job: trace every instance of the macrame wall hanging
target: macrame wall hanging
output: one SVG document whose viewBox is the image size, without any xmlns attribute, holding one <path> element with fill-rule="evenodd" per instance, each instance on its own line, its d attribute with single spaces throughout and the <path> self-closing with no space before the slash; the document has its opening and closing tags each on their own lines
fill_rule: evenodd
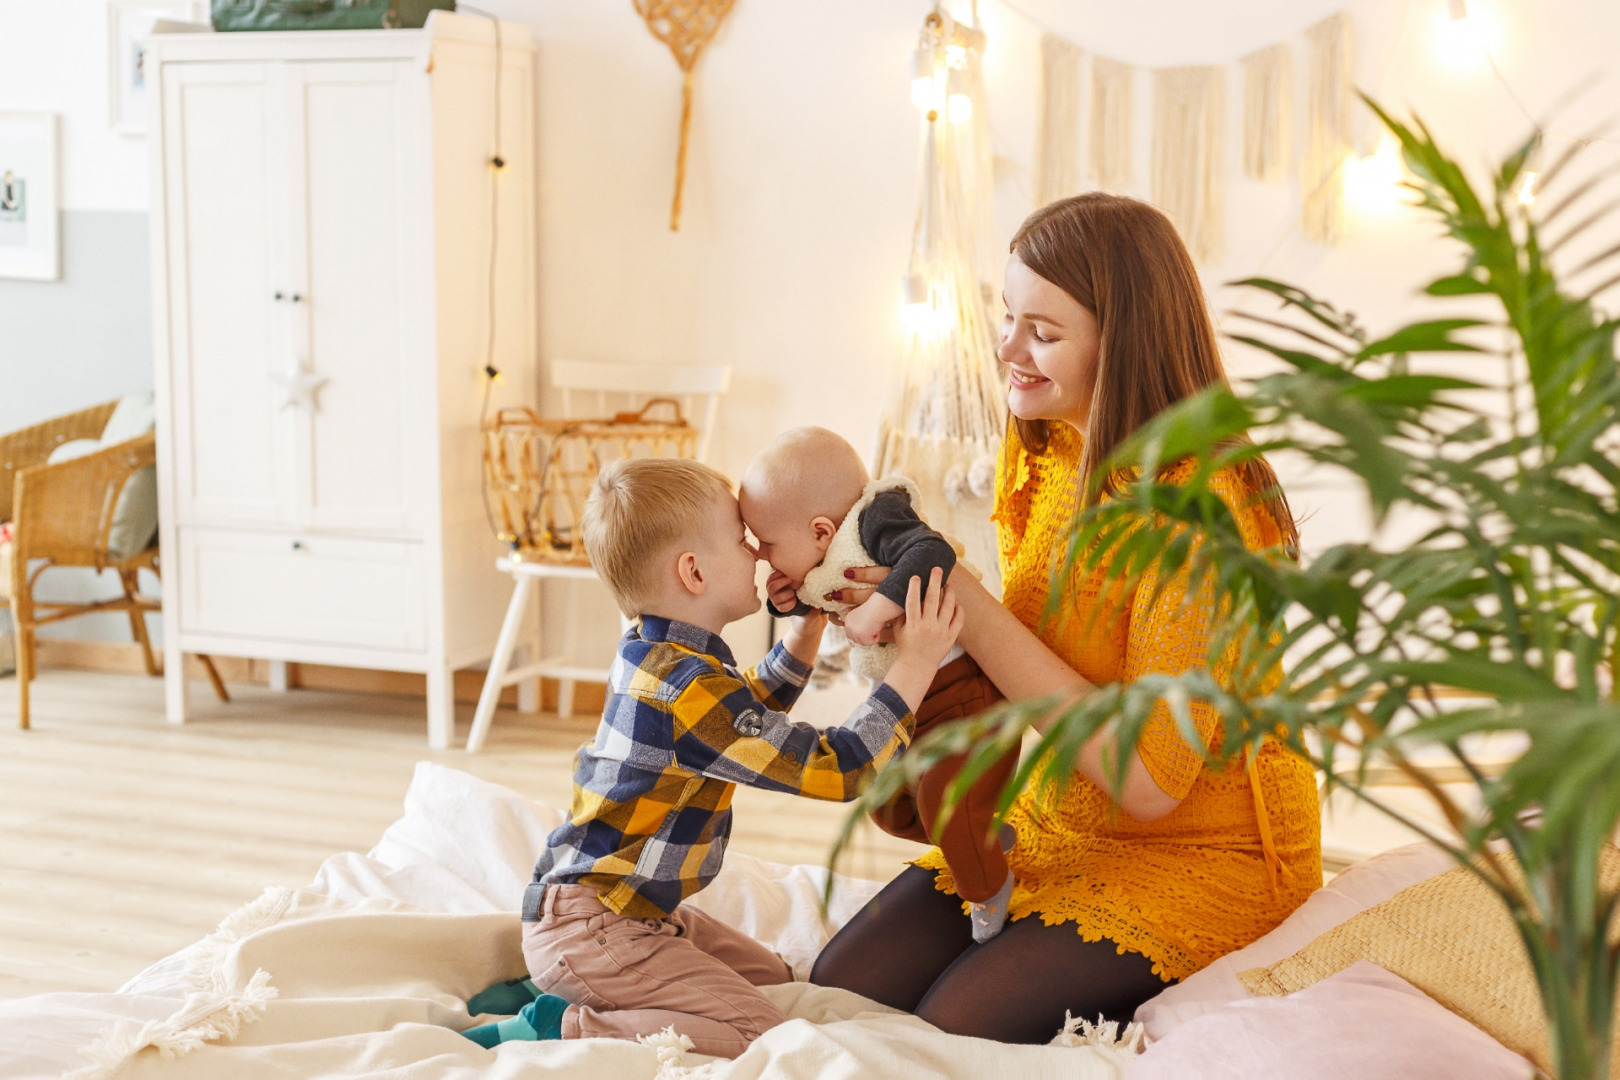
<svg viewBox="0 0 1620 1080">
<path fill-rule="evenodd" d="M 943 3 L 926 17 L 913 58 L 912 98 L 921 113 L 921 156 L 919 202 L 908 268 L 902 282 L 902 341 L 899 370 L 879 430 L 873 473 L 904 473 L 920 487 L 923 513 L 934 527 L 957 536 L 966 545 L 968 558 L 993 578 L 997 558 L 989 504 L 1002 432 L 1004 395 L 995 358 L 997 342 L 988 277 L 1000 274 L 1002 255 L 993 248 L 993 183 L 982 71 L 985 36 L 973 5 L 964 2 L 966 21 L 957 21 Z"/>
<path fill-rule="evenodd" d="M 1220 254 L 1224 230 L 1224 73 L 1220 67 L 1197 66 L 1159 69 L 1155 72 L 1151 199 L 1176 225 L 1194 261 L 1213 262 Z"/>
<path fill-rule="evenodd" d="M 1351 116 L 1350 23 L 1343 13 L 1337 13 L 1307 29 L 1309 64 L 1305 147 L 1300 173 L 1303 201 L 1302 232 L 1308 239 L 1327 244 L 1336 243 L 1342 233 L 1344 212 L 1342 173 L 1351 145 Z"/>
<path fill-rule="evenodd" d="M 735 0 L 633 0 L 635 7 L 655 37 L 669 48 L 683 74 L 682 106 L 674 192 L 669 229 L 676 232 L 679 228 L 692 112 L 694 69 L 698 59 L 734 5 Z"/>
<path fill-rule="evenodd" d="M 1284 181 L 1291 153 L 1293 73 L 1291 49 L 1280 43 L 1255 51 L 1241 60 L 1244 76 L 1242 165 L 1244 176 L 1269 184 Z"/>
<path fill-rule="evenodd" d="M 1041 206 L 1080 190 L 1081 68 L 1083 54 L 1079 48 L 1057 37 L 1043 34 L 1041 40 L 1042 61 L 1037 164 L 1036 203 Z"/>
<path fill-rule="evenodd" d="M 1135 67 L 1102 56 L 1092 55 L 1091 60 L 1091 100 L 1089 140 L 1090 176 L 1100 190 L 1119 193 L 1131 186 L 1133 175 L 1132 159 L 1134 150 L 1131 136 L 1134 119 L 1134 95 Z"/>
<path fill-rule="evenodd" d="M 1135 66 L 1081 49 L 1078 45 L 1043 30 L 1040 41 L 1040 104 L 1037 128 L 1035 195 L 1040 205 L 1081 191 L 1081 177 L 1098 190 L 1129 194 L 1134 189 Z M 1149 198 L 1174 220 L 1195 260 L 1206 264 L 1220 257 L 1224 233 L 1225 90 L 1229 74 L 1223 66 L 1154 69 Z M 1311 240 L 1332 245 L 1340 238 L 1344 213 L 1343 170 L 1350 151 L 1352 114 L 1350 21 L 1342 11 L 1312 26 L 1305 34 L 1308 58 L 1304 148 L 1297 168 L 1302 195 L 1301 231 Z M 1294 160 L 1294 99 L 1293 46 L 1285 41 L 1242 56 L 1243 87 L 1242 170 L 1246 177 L 1266 183 L 1286 182 Z M 1075 168 L 1075 154 L 1084 142 L 1083 167 Z"/>
</svg>

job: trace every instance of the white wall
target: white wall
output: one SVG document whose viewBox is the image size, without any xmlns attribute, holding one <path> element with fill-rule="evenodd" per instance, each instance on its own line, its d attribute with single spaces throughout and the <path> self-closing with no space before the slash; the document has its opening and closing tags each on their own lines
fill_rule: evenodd
<svg viewBox="0 0 1620 1080">
<path fill-rule="evenodd" d="M 482 0 L 479 7 L 532 26 L 540 47 L 541 356 L 732 364 L 737 377 L 714 458 L 733 473 L 764 440 L 791 423 L 823 423 L 866 448 L 875 429 L 898 335 L 897 294 L 915 211 L 918 118 L 908 99 L 908 61 L 928 0 L 828 0 L 808 7 L 775 0 L 741 0 L 700 65 L 682 231 L 667 231 L 680 100 L 680 75 L 667 50 L 651 38 L 627 0 Z M 1298 185 L 1267 187 L 1237 177 L 1239 77 L 1231 68 L 1228 254 L 1204 273 L 1217 312 L 1235 300 L 1219 283 L 1255 273 L 1293 280 L 1359 313 L 1376 330 L 1422 311 L 1413 291 L 1454 257 L 1429 224 L 1402 208 L 1356 210 L 1342 245 L 1324 249 L 1298 236 Z M 105 130 L 105 26 L 99 0 L 0 0 L 0 107 L 62 111 L 64 205 L 70 210 L 145 207 L 144 143 Z M 1417 109 L 1464 161 L 1482 163 L 1500 154 L 1528 130 L 1523 114 L 1485 66 L 1458 72 L 1441 67 L 1433 40 L 1446 0 L 1348 0 L 1356 31 L 1358 82 L 1392 105 Z M 1018 6 L 1085 48 L 1141 64 L 1234 62 L 1248 50 L 1287 38 L 1303 52 L 1300 30 L 1340 6 L 1321 0 L 1138 0 L 1019 0 Z M 1619 96 L 1620 6 L 1604 0 L 1468 0 L 1501 23 L 1497 62 L 1531 112 L 1541 116 L 1589 75 L 1600 80 L 1553 117 L 1556 130 L 1581 133 L 1608 116 Z M 993 0 L 982 0 L 990 40 L 987 65 L 1004 237 L 1030 208 L 1038 50 L 1034 24 Z M 1356 517 L 1323 495 L 1296 493 L 1313 546 L 1329 542 Z M 1145 178 L 1148 128 L 1139 124 L 1140 176 Z M 1601 144 L 1592 158 L 1616 164 L 1615 144 Z M 1145 121 L 1151 90 L 1145 77 L 1137 86 Z M 1252 370 L 1252 361 L 1233 351 L 1234 370 Z"/>
</svg>

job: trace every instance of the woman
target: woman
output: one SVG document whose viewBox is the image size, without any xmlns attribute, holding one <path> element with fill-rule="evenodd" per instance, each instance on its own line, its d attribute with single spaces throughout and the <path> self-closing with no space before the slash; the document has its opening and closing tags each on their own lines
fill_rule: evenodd
<svg viewBox="0 0 1620 1080">
<path fill-rule="evenodd" d="M 1017 838 L 1007 858 L 1015 880 L 1006 928 L 982 946 L 973 944 L 968 918 L 936 849 L 905 870 L 829 942 L 810 977 L 915 1013 L 946 1031 L 1013 1042 L 1047 1043 L 1070 1014 L 1124 1020 L 1160 989 L 1268 932 L 1321 884 L 1319 807 L 1311 766 L 1269 740 L 1254 757 L 1216 770 L 1185 740 L 1162 704 L 1145 730 L 1118 790 L 1104 767 L 1104 735 L 1092 739 L 1061 796 L 1021 794 L 1009 817 Z M 1225 378 L 1197 274 L 1173 226 L 1157 211 L 1135 200 L 1095 193 L 1062 200 L 1032 214 L 1013 239 L 1006 275 L 1000 361 L 1007 366 L 1010 423 L 994 502 L 1005 591 L 1001 603 L 966 574 L 951 580 L 967 618 L 959 642 L 1009 700 L 1088 692 L 1099 685 L 1185 670 L 1207 659 L 1211 613 L 1172 583 L 1154 600 L 1155 580 L 1144 578 L 1130 597 L 1102 596 L 1105 573 L 1076 571 L 1064 583 L 1060 617 L 1044 619 L 1052 578 L 1089 477 L 1122 441 L 1160 410 Z M 1253 549 L 1297 544 L 1292 518 L 1270 467 L 1260 460 L 1215 478 Z M 1220 745 L 1220 720 L 1209 706 L 1195 702 L 1191 711 L 1206 745 Z M 881 581 L 879 568 L 856 572 L 858 582 Z M 858 603 L 862 590 L 851 589 L 841 599 Z"/>
</svg>

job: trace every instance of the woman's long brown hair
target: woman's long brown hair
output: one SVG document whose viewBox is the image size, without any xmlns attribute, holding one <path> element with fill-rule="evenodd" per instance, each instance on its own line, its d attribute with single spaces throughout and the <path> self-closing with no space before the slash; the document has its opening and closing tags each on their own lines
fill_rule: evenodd
<svg viewBox="0 0 1620 1080">
<path fill-rule="evenodd" d="M 1059 287 L 1096 316 L 1100 332 L 1097 379 L 1079 471 L 1082 490 L 1093 498 L 1117 493 L 1124 477 L 1110 473 L 1094 488 L 1091 476 L 1122 442 L 1163 409 L 1212 385 L 1228 382 L 1195 266 L 1173 226 L 1156 208 L 1130 198 L 1095 192 L 1058 200 L 1032 213 L 1013 238 L 1009 249 L 1028 269 Z M 1237 466 L 1245 485 L 1270 511 L 1288 548 L 1298 550 L 1297 528 L 1276 474 L 1262 457 Z M 1049 420 L 1011 419 L 1023 446 L 1038 455 L 1049 443 Z"/>
</svg>

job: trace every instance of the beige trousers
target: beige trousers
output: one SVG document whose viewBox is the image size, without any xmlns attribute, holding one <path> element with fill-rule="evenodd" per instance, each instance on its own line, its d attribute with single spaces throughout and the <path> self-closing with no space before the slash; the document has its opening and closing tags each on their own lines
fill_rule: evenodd
<svg viewBox="0 0 1620 1080">
<path fill-rule="evenodd" d="M 794 981 L 790 967 L 776 953 L 739 931 L 684 904 L 666 919 L 636 918 L 612 913 L 588 885 L 558 885 L 546 889 L 539 920 L 523 924 L 523 952 L 536 988 L 572 1002 L 562 1017 L 563 1038 L 611 1037 L 625 1039 L 654 1034 L 669 1026 L 692 1039 L 696 1053 L 736 1058 L 752 1040 L 787 1018 L 757 987 Z"/>
</svg>

